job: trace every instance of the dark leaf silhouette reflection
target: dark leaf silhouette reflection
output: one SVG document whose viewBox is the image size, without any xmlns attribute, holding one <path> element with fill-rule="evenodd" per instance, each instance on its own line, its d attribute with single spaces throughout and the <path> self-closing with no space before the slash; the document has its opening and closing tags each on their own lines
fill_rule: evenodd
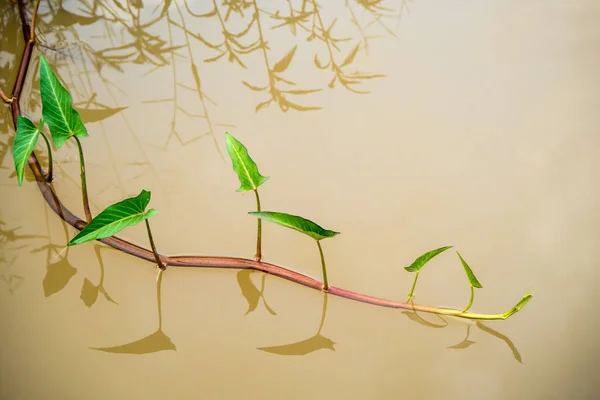
<svg viewBox="0 0 600 400">
<path fill-rule="evenodd" d="M 449 348 L 454 349 L 464 349 L 475 343 L 474 341 L 468 340 L 470 333 L 471 325 L 467 325 L 467 333 L 465 338 L 460 342 L 452 346 L 447 347 Z"/>
<path fill-rule="evenodd" d="M 481 322 L 477 321 L 476 325 L 483 331 L 489 334 L 498 338 L 503 341 L 508 345 L 512 352 L 513 356 L 518 362 L 523 363 L 520 353 L 510 338 L 488 327 Z"/>
<path fill-rule="evenodd" d="M 65 256 L 58 261 L 47 265 L 47 271 L 42 283 L 45 297 L 48 297 L 64 289 L 71 279 L 77 272 L 77 269 L 70 264 L 67 256 Z M 50 258 L 50 250 L 48 253 L 48 258 Z"/>
<path fill-rule="evenodd" d="M 272 315 L 276 315 L 276 312 L 268 305 L 264 296 L 266 274 L 262 274 L 261 283 L 261 288 L 260 290 L 255 286 L 250 277 L 251 274 L 257 272 L 249 269 L 243 269 L 238 272 L 237 277 L 237 281 L 242 293 L 248 304 L 248 308 L 245 315 L 256 310 L 261 299 L 267 311 Z"/>
<path fill-rule="evenodd" d="M 322 313 L 319 327 L 315 335 L 307 339 L 298 342 L 282 345 L 257 348 L 260 350 L 273 354 L 290 356 L 295 355 L 304 355 L 323 349 L 335 350 L 334 346 L 335 342 L 321 334 L 322 329 L 324 324 L 327 310 L 328 293 L 324 293 Z"/>
<path fill-rule="evenodd" d="M 131 354 L 146 354 L 169 350 L 176 351 L 176 347 L 169 337 L 164 332 L 162 326 L 162 300 L 161 295 L 162 279 L 164 271 L 159 269 L 157 277 L 157 299 L 158 321 L 158 329 L 151 334 L 138 340 L 125 344 L 111 347 L 97 348 L 91 348 L 91 349 L 110 353 Z"/>
<path fill-rule="evenodd" d="M 101 251 L 102 247 L 96 243 L 94 247 L 96 256 L 98 260 L 100 268 L 100 282 L 98 285 L 94 285 L 89 279 L 85 278 L 84 281 L 80 297 L 86 306 L 91 307 L 96 301 L 99 293 L 103 294 L 107 301 L 117 304 L 113 299 L 109 296 L 104 287 L 104 275 L 105 277 L 103 258 L 102 260 Z"/>
<path fill-rule="evenodd" d="M 522 359 L 518 350 L 512 341 L 506 336 L 484 325 L 481 321 L 477 321 L 476 326 L 481 330 L 504 341 L 508 345 L 512 352 L 514 357 L 518 362 L 522 363 Z M 410 320 L 429 328 L 444 328 L 449 325 L 442 317 L 436 314 L 445 324 L 443 325 L 435 324 L 426 320 L 421 317 L 414 311 L 403 311 L 402 314 L 406 315 Z M 447 348 L 452 349 L 459 350 L 462 349 L 466 349 L 477 342 L 469 340 L 472 324 L 467 322 L 467 332 L 465 338 L 460 342 Z M 463 320 L 462 323 L 466 323 Z"/>
</svg>

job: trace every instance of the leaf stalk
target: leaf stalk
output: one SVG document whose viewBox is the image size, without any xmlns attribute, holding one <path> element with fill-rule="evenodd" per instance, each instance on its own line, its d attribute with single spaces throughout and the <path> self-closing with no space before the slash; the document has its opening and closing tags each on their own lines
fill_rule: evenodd
<svg viewBox="0 0 600 400">
<path fill-rule="evenodd" d="M 156 248 L 151 231 L 148 219 L 145 219 L 145 223 L 147 228 L 148 235 L 150 243 L 157 265 L 160 269 L 161 270 L 165 270 L 166 266 L 162 261 L 156 249 Z"/>
<path fill-rule="evenodd" d="M 320 255 L 322 267 L 322 272 L 324 284 L 323 289 L 324 291 L 328 291 L 330 287 L 329 287 L 327 275 L 326 266 L 324 256 L 321 245 L 319 240 L 316 240 Z"/>
<path fill-rule="evenodd" d="M 262 237 L 262 220 L 259 218 L 257 218 L 257 240 L 256 249 L 255 260 L 260 262 L 262 257 L 261 245 Z M 261 212 L 261 206 L 259 194 L 257 189 L 252 190 L 254 191 L 256 198 L 257 208 L 257 212 Z"/>
<path fill-rule="evenodd" d="M 462 313 L 464 313 L 468 311 L 472 305 L 474 300 L 474 287 L 472 284 L 470 287 L 471 292 L 470 299 L 470 300 L 468 304 L 461 312 Z"/>
<path fill-rule="evenodd" d="M 407 303 L 410 302 L 413 297 L 414 291 L 416 286 L 417 280 L 419 276 L 420 271 L 417 271 L 415 275 L 415 276 L 411 289 L 409 293 L 406 301 Z"/>
<path fill-rule="evenodd" d="M 46 135 L 41 131 L 42 127 L 40 125 L 40 134 L 43 138 L 46 143 L 48 152 L 48 159 L 49 161 L 48 170 L 45 180 L 49 183 L 53 181 L 53 161 L 52 150 L 50 142 Z"/>
<path fill-rule="evenodd" d="M 85 163 L 84 158 L 83 151 L 80 140 L 77 136 L 73 135 L 73 137 L 76 141 L 79 153 L 80 167 L 80 171 L 82 190 L 83 204 L 84 210 L 86 217 L 87 222 L 90 223 L 92 219 L 92 215 L 90 209 L 87 190 L 86 174 L 85 169 Z"/>
</svg>

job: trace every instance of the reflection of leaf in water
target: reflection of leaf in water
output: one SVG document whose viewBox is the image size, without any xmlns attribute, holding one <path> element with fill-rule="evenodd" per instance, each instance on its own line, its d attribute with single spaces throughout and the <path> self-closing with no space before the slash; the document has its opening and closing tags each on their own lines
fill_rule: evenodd
<svg viewBox="0 0 600 400">
<path fill-rule="evenodd" d="M 43 285 L 45 297 L 48 297 L 62 290 L 66 286 L 73 276 L 77 273 L 77 269 L 72 266 L 67 258 L 64 258 L 59 261 L 48 265 L 46 275 L 43 280 Z"/>
<path fill-rule="evenodd" d="M 413 321 L 418 323 L 424 326 L 434 328 L 443 328 L 447 326 L 447 322 L 445 325 L 440 325 L 432 323 L 424 319 L 415 312 L 413 311 L 404 311 L 401 313 L 407 316 L 407 317 Z"/>
<path fill-rule="evenodd" d="M 78 110 L 82 120 L 85 123 L 91 123 L 103 120 L 112 116 L 128 108 L 127 106 L 123 107 L 111 108 L 93 109 L 89 109 L 81 108 Z"/>
<path fill-rule="evenodd" d="M 518 362 L 522 363 L 522 359 L 520 354 L 518 350 L 512 341 L 506 336 L 488 327 L 479 321 L 477 321 L 477 327 L 486 332 L 504 341 L 508 345 L 512 352 L 514 357 Z"/>
<path fill-rule="evenodd" d="M 264 290 L 266 274 L 262 274 L 262 286 L 260 290 L 255 286 L 250 277 L 252 273 L 257 272 L 247 269 L 243 269 L 238 272 L 237 277 L 238 284 L 242 292 L 242 293 L 248 304 L 248 309 L 245 315 L 252 312 L 256 309 L 261 298 L 263 299 L 263 303 L 268 312 L 272 315 L 276 315 L 276 312 L 268 305 L 264 296 Z"/>
<path fill-rule="evenodd" d="M 297 47 L 297 45 L 296 45 L 280 60 L 273 66 L 272 71 L 275 73 L 281 73 L 285 71 L 289 66 L 294 55 Z"/>
<path fill-rule="evenodd" d="M 248 304 L 248 309 L 245 315 L 253 311 L 257 308 L 261 295 L 260 291 L 255 286 L 250 278 L 252 271 L 248 269 L 243 269 L 238 272 L 237 277 L 238 284 L 242 292 L 242 294 L 246 300 Z"/>
<path fill-rule="evenodd" d="M 148 336 L 133 342 L 122 345 L 112 347 L 100 348 L 90 348 L 90 349 L 112 353 L 131 354 L 147 354 L 167 350 L 171 350 L 176 351 L 176 347 L 168 336 L 160 329 L 159 330 Z"/>
<path fill-rule="evenodd" d="M 335 351 L 335 342 L 319 334 L 318 334 L 310 338 L 299 342 L 284 345 L 265 347 L 258 348 L 258 349 L 269 353 L 281 355 L 305 355 L 321 349 L 329 349 Z"/>
<path fill-rule="evenodd" d="M 452 346 L 447 347 L 449 348 L 454 349 L 464 349 L 475 343 L 474 341 L 468 340 L 470 333 L 470 331 L 471 325 L 467 325 L 467 333 L 465 338 L 460 342 Z"/>
<path fill-rule="evenodd" d="M 456 345 L 450 346 L 447 348 L 458 349 L 464 349 L 475 343 L 476 342 L 468 340 L 464 340 Z"/>
<path fill-rule="evenodd" d="M 99 288 L 95 286 L 85 277 L 82 289 L 80 298 L 81 298 L 87 307 L 91 307 L 96 301 L 98 296 Z"/>
<path fill-rule="evenodd" d="M 115 300 L 111 298 L 105 290 L 102 285 L 98 287 L 98 289 L 99 293 L 103 294 L 105 296 L 106 300 L 112 303 L 117 304 L 118 304 Z"/>
</svg>

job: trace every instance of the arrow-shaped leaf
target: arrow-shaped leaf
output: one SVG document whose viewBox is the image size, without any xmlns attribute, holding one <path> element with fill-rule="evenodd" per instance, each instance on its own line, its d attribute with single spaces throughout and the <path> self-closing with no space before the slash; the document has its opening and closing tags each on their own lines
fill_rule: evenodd
<svg viewBox="0 0 600 400">
<path fill-rule="evenodd" d="M 446 247 L 439 248 L 426 253 L 417 258 L 411 265 L 404 268 L 409 272 L 417 272 L 430 260 L 437 255 L 448 249 L 453 246 L 444 246 Z"/>
<path fill-rule="evenodd" d="M 13 146 L 13 157 L 15 165 L 15 169 L 19 186 L 22 186 L 24 170 L 27 159 L 33 150 L 39 137 L 40 129 L 34 125 L 27 117 L 19 116 L 17 122 L 17 131 Z M 43 126 L 43 121 L 41 121 L 39 126 Z"/>
<path fill-rule="evenodd" d="M 261 219 L 281 225 L 303 233 L 311 237 L 316 240 L 320 240 L 338 235 L 340 232 L 325 229 L 310 220 L 297 216 L 279 212 L 263 211 L 265 212 L 249 212 L 250 215 L 253 215 Z"/>
<path fill-rule="evenodd" d="M 297 47 L 297 45 L 296 45 L 280 60 L 273 66 L 273 72 L 277 73 L 281 73 L 285 71 L 289 66 L 294 55 Z"/>
<path fill-rule="evenodd" d="M 55 145 L 59 148 L 72 136 L 74 135 L 80 138 L 88 136 L 87 131 L 81 120 L 79 113 L 72 106 L 72 99 L 70 94 L 61 83 L 50 67 L 48 62 L 44 56 L 40 54 L 40 88 L 42 103 L 42 115 L 49 127 Z"/>
<path fill-rule="evenodd" d="M 243 192 L 251 190 L 255 190 L 261 185 L 269 179 L 269 177 L 262 176 L 259 172 L 256 164 L 249 155 L 245 146 L 230 134 L 226 132 L 226 144 L 227 150 L 232 161 L 233 168 L 238 176 L 241 186 L 236 190 L 239 192 Z"/>
<path fill-rule="evenodd" d="M 97 215 L 83 230 L 67 244 L 70 246 L 97 239 L 100 239 L 112 236 L 129 226 L 132 226 L 158 213 L 155 209 L 145 210 L 150 200 L 151 192 L 143 190 L 138 196 L 126 199 L 110 206 Z"/>
<path fill-rule="evenodd" d="M 473 272 L 469 266 L 464 260 L 461 255 L 457 252 L 465 271 L 471 286 L 478 288 L 482 288 L 482 286 L 475 276 Z"/>
</svg>

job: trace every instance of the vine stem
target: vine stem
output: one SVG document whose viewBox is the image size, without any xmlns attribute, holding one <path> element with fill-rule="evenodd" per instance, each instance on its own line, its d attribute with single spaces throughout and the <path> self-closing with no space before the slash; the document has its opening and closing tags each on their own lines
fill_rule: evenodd
<svg viewBox="0 0 600 400">
<path fill-rule="evenodd" d="M 166 267 L 162 261 L 156 249 L 156 248 L 151 231 L 148 219 L 145 219 L 145 223 L 147 228 L 148 235 L 152 250 L 154 256 L 158 267 L 162 270 L 166 270 Z"/>
<path fill-rule="evenodd" d="M 258 223 L 257 224 L 257 242 L 256 246 L 257 246 L 255 257 L 255 261 L 256 261 L 260 262 L 262 258 L 261 243 L 262 239 L 262 220 L 259 218 L 257 218 Z M 261 206 L 259 194 L 257 189 L 252 190 L 254 191 L 256 198 L 257 208 L 257 212 L 261 212 Z"/>
<path fill-rule="evenodd" d="M 46 181 L 48 182 L 52 182 L 53 178 L 53 161 L 52 150 L 51 145 L 46 135 L 41 131 L 42 127 L 40 125 L 40 134 L 43 138 L 46 143 L 48 151 L 48 157 L 49 162 L 48 171 L 46 177 Z"/>
<path fill-rule="evenodd" d="M 407 303 L 411 301 L 416 285 L 417 281 L 420 271 L 417 271 L 415 277 L 409 294 L 406 301 Z"/>
<path fill-rule="evenodd" d="M 73 135 L 73 137 L 76 141 L 79 153 L 81 182 L 83 203 L 84 210 L 86 217 L 87 223 L 91 222 L 92 216 L 90 209 L 88 196 L 87 189 L 87 184 L 86 177 L 84 156 L 83 151 L 80 140 L 77 136 Z"/>
<path fill-rule="evenodd" d="M 164 256 L 158 255 L 168 266 L 208 268 L 253 269 L 267 273 L 319 291 L 323 290 L 323 283 L 310 277 L 277 265 L 247 259 L 230 257 L 192 256 Z M 499 314 L 486 314 L 464 313 L 457 309 L 445 308 L 411 304 L 379 298 L 335 287 L 330 287 L 327 293 L 340 297 L 377 306 L 418 311 L 467 319 L 484 320 L 505 320 L 517 312 L 534 296 L 528 293 L 513 307 L 505 313 Z M 44 172 L 34 152 L 28 157 L 28 165 L 36 178 L 38 188 L 50 208 L 64 221 L 79 230 L 83 229 L 87 223 L 72 213 L 60 200 L 53 190 L 52 185 L 44 180 Z M 33 43 L 29 41 L 30 30 L 25 11 L 23 0 L 18 0 L 18 4 L 25 44 L 20 63 L 19 70 L 13 89 L 14 96 L 17 100 L 12 102 L 11 107 L 15 131 L 17 124 L 17 117 L 21 115 L 19 104 L 20 95 L 24 84 L 30 60 Z M 152 262 L 156 260 L 153 252 L 114 236 L 98 240 L 106 245 L 139 258 Z"/>
<path fill-rule="evenodd" d="M 322 273 L 324 282 L 323 285 L 323 290 L 327 292 L 330 288 L 328 282 L 326 268 L 325 261 L 321 245 L 319 240 L 316 240 L 320 255 L 322 268 Z"/>
</svg>

